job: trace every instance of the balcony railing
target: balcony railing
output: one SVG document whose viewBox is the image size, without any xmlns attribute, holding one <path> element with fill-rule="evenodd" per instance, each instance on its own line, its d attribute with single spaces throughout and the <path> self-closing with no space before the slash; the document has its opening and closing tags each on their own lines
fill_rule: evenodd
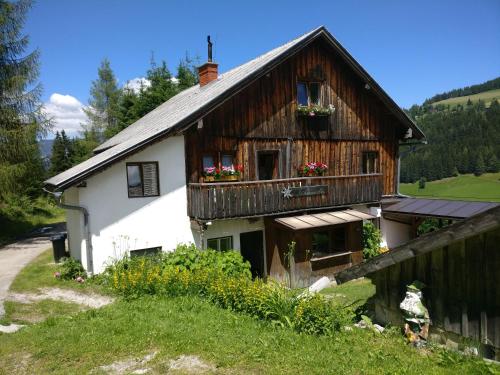
<svg viewBox="0 0 500 375">
<path fill-rule="evenodd" d="M 251 181 L 220 183 L 189 183 L 188 188 L 188 215 L 194 218 L 206 220 L 239 217 L 246 217 L 276 214 L 315 208 L 341 206 L 359 203 L 365 203 L 379 201 L 382 193 L 382 174 L 365 174 L 361 175 L 311 177 L 255 181 Z"/>
</svg>

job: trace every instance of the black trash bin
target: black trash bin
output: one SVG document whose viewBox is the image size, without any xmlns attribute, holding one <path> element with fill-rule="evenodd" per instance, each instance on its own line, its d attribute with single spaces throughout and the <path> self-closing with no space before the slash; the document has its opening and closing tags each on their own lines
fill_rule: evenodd
<svg viewBox="0 0 500 375">
<path fill-rule="evenodd" d="M 59 263 L 61 258 L 66 257 L 65 241 L 68 235 L 64 232 L 62 232 L 51 236 L 51 238 L 53 249 L 54 262 Z"/>
</svg>

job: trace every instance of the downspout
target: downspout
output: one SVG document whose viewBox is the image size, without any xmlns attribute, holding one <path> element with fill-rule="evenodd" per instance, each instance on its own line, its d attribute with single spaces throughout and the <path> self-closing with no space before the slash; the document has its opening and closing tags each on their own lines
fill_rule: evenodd
<svg viewBox="0 0 500 375">
<path fill-rule="evenodd" d="M 74 210 L 80 211 L 83 215 L 84 221 L 84 226 L 86 234 L 86 246 L 87 268 L 87 272 L 92 275 L 93 273 L 92 248 L 91 234 L 90 230 L 89 219 L 89 213 L 87 209 L 82 206 L 64 204 L 62 201 L 63 192 L 52 192 L 44 188 L 43 189 L 44 191 L 53 195 L 56 200 L 57 205 L 63 209 Z"/>
</svg>

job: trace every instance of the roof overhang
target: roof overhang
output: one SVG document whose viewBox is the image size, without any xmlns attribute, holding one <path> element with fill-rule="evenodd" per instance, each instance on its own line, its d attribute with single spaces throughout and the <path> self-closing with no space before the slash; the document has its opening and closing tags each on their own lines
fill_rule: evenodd
<svg viewBox="0 0 500 375">
<path fill-rule="evenodd" d="M 376 217 L 356 210 L 348 209 L 350 210 L 335 211 L 313 214 L 292 216 L 276 218 L 274 221 L 279 224 L 284 226 L 292 230 L 305 230 L 328 226 L 336 225 L 365 220 L 373 219 Z"/>
</svg>

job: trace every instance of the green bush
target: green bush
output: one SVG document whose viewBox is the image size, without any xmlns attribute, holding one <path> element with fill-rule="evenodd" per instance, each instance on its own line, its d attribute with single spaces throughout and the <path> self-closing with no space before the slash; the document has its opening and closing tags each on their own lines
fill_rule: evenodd
<svg viewBox="0 0 500 375">
<path fill-rule="evenodd" d="M 85 277 L 86 273 L 80 262 L 70 257 L 62 258 L 62 262 L 59 267 L 59 277 L 64 280 L 73 280 L 79 277 Z"/>
<path fill-rule="evenodd" d="M 279 326 L 287 326 L 304 333 L 331 335 L 345 325 L 352 323 L 353 313 L 352 309 L 332 302 L 319 295 L 299 297 L 296 291 L 290 290 L 280 284 L 272 282 L 266 283 L 260 279 L 252 280 L 248 266 L 237 252 L 200 251 L 191 246 L 182 245 L 171 254 L 144 257 L 126 258 L 108 267 L 102 277 L 114 292 L 127 298 L 133 298 L 146 294 L 170 296 L 196 295 L 209 300 L 220 307 L 244 313 Z"/>
<path fill-rule="evenodd" d="M 181 270 L 190 270 L 190 271 L 209 268 L 212 270 L 220 271 L 227 275 L 234 276 L 246 276 L 251 277 L 250 265 L 249 262 L 245 261 L 239 253 L 234 251 L 225 251 L 223 252 L 210 249 L 202 251 L 196 248 L 194 244 L 187 245 L 185 244 L 179 244 L 175 251 L 163 254 L 163 261 L 165 265 L 178 267 Z"/>
<path fill-rule="evenodd" d="M 380 252 L 381 232 L 375 226 L 371 221 L 368 221 L 363 224 L 363 255 L 364 259 L 369 259 L 378 255 L 382 252 Z"/>
</svg>

